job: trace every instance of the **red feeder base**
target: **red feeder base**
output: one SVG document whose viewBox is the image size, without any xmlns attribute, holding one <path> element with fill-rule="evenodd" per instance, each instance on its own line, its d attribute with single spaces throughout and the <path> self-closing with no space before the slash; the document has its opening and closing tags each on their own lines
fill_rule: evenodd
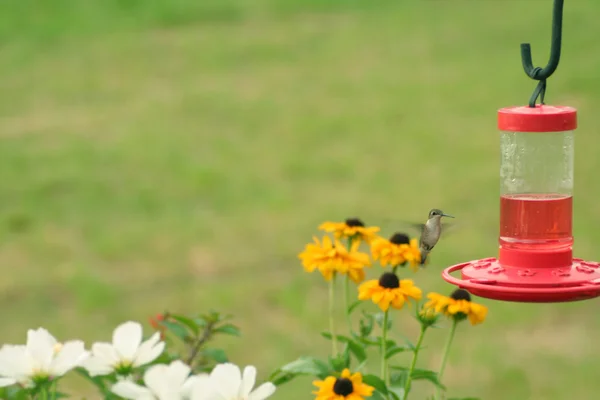
<svg viewBox="0 0 600 400">
<path fill-rule="evenodd" d="M 454 265 L 444 270 L 442 274 L 443 279 L 450 283 L 468 291 L 472 294 L 479 297 L 505 301 L 535 303 L 553 303 L 577 301 L 600 297 L 600 263 L 574 258 L 570 267 L 564 268 L 523 268 L 500 265 L 496 258 L 487 258 Z M 451 273 L 461 270 L 461 279 L 455 278 Z"/>
</svg>

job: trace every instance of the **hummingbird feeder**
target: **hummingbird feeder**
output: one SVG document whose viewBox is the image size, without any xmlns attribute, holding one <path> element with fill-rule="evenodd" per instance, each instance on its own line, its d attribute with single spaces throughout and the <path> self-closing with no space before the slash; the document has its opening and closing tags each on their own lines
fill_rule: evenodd
<svg viewBox="0 0 600 400">
<path fill-rule="evenodd" d="M 520 45 L 524 70 L 528 76 L 539 81 L 528 106 L 522 106 L 503 108 L 498 111 L 498 128 L 500 132 L 501 163 L 500 168 L 500 224 L 498 257 L 492 257 L 454 265 L 444 270 L 442 275 L 445 280 L 480 297 L 506 301 L 540 303 L 566 302 L 588 299 L 600 296 L 600 263 L 573 258 L 572 211 L 574 164 L 574 131 L 577 127 L 577 111 L 572 107 L 544 105 L 544 97 L 547 78 L 556 70 L 560 55 L 563 0 L 555 0 L 554 5 L 551 54 L 550 61 L 545 68 L 533 67 L 529 43 Z M 461 280 L 450 274 L 457 271 L 461 271 Z M 539 105 L 534 104 L 540 95 L 541 100 Z"/>
</svg>

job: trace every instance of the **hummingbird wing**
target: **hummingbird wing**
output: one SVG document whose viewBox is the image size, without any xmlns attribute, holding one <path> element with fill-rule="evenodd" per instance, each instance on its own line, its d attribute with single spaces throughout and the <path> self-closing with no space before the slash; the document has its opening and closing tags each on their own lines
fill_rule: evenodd
<svg viewBox="0 0 600 400">
<path fill-rule="evenodd" d="M 419 236 L 419 245 L 421 245 L 420 240 L 425 224 L 423 223 L 418 223 L 393 219 L 394 218 L 385 218 L 383 222 L 381 227 L 383 231 L 391 231 L 390 235 L 395 232 L 403 232 L 409 234 L 409 236 Z M 446 236 L 449 234 L 453 234 L 456 229 L 460 224 L 453 222 L 447 222 L 443 221 L 441 224 L 441 229 L 442 235 Z M 385 237 L 387 235 L 381 234 Z"/>
</svg>

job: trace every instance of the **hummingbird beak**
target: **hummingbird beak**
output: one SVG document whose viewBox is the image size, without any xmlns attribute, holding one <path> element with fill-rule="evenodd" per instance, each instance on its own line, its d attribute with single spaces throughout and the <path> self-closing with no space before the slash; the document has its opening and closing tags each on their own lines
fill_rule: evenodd
<svg viewBox="0 0 600 400">
<path fill-rule="evenodd" d="M 454 216 L 446 214 L 442 214 L 442 216 L 446 217 L 455 218 Z"/>
</svg>

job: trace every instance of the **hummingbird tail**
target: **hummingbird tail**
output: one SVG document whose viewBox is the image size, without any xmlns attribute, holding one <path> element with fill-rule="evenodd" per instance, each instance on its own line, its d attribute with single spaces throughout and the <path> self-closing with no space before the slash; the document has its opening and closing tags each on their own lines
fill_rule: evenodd
<svg viewBox="0 0 600 400">
<path fill-rule="evenodd" d="M 422 251 L 421 254 L 421 260 L 420 265 L 423 267 L 425 264 L 427 260 L 427 257 L 429 252 L 427 251 Z"/>
</svg>

